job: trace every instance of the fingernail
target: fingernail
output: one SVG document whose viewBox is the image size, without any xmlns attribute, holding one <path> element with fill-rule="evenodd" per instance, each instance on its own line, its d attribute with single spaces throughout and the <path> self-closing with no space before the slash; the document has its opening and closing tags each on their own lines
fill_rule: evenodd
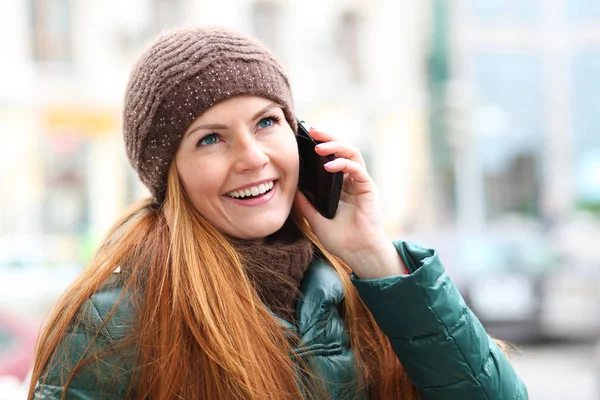
<svg viewBox="0 0 600 400">
<path fill-rule="evenodd" d="M 329 166 L 333 165 L 334 161 L 330 161 L 326 163 L 325 162 L 324 167 L 331 167 Z"/>
</svg>

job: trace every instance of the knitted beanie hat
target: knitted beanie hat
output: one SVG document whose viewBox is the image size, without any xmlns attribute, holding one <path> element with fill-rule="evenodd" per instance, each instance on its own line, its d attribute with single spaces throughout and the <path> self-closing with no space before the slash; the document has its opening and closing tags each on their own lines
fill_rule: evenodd
<svg viewBox="0 0 600 400">
<path fill-rule="evenodd" d="M 174 30 L 160 36 L 141 57 L 131 73 L 125 96 L 123 120 L 123 128 L 127 155 L 133 167 L 158 203 L 163 203 L 166 192 L 168 169 L 174 157 L 183 135 L 194 120 L 210 107 L 219 102 L 238 95 L 256 95 L 272 100 L 281 106 L 287 121 L 295 132 L 297 128 L 293 112 L 293 102 L 288 79 L 282 68 L 269 51 L 259 42 L 233 31 L 215 27 Z"/>
</svg>

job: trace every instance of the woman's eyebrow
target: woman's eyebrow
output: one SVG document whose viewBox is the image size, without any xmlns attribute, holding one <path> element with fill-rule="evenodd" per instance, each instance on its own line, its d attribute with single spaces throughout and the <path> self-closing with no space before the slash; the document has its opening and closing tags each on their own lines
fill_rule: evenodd
<svg viewBox="0 0 600 400">
<path fill-rule="evenodd" d="M 203 125 L 200 125 L 194 128 L 187 133 L 185 137 L 187 138 L 189 136 L 194 132 L 203 129 L 218 130 L 227 129 L 228 127 L 227 125 L 219 124 L 207 124 Z"/>
<path fill-rule="evenodd" d="M 260 117 L 260 116 L 268 111 L 273 108 L 277 107 L 281 107 L 281 106 L 275 103 L 269 103 L 269 104 L 255 114 L 254 115 L 251 119 L 252 120 L 254 120 Z"/>
<path fill-rule="evenodd" d="M 197 130 L 205 129 L 216 130 L 220 130 L 227 129 L 229 126 L 222 124 L 203 124 L 205 125 L 200 125 L 194 128 L 187 133 L 186 136 L 187 137 Z M 254 120 L 258 118 L 263 114 L 273 108 L 278 107 L 282 107 L 275 103 L 269 103 L 269 104 L 253 115 L 250 120 Z"/>
</svg>

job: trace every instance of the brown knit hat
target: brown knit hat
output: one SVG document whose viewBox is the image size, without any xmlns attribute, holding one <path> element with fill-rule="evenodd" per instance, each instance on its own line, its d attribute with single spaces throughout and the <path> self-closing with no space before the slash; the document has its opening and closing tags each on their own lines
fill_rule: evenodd
<svg viewBox="0 0 600 400">
<path fill-rule="evenodd" d="M 123 126 L 127 155 L 133 167 L 158 203 L 162 203 L 165 196 L 168 170 L 184 133 L 193 121 L 212 105 L 235 96 L 248 94 L 264 97 L 281 104 L 285 117 L 295 133 L 297 127 L 293 112 L 293 102 L 288 79 L 282 68 L 265 46 L 255 40 L 230 30 L 214 27 L 174 30 L 160 36 L 141 57 L 132 72 L 127 86 L 124 105 Z"/>
</svg>

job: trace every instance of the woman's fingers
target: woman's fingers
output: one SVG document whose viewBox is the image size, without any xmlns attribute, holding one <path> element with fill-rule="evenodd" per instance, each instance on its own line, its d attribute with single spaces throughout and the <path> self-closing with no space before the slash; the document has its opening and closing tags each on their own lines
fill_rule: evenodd
<svg viewBox="0 0 600 400">
<path fill-rule="evenodd" d="M 322 143 L 316 146 L 315 150 L 319 155 L 324 156 L 335 154 L 338 157 L 345 158 L 353 161 L 359 164 L 361 167 L 365 168 L 364 160 L 359 150 L 352 146 L 336 141 L 331 141 L 329 142 Z"/>
<path fill-rule="evenodd" d="M 336 141 L 337 140 L 333 135 L 317 130 L 314 128 L 310 128 L 309 133 L 310 136 L 315 140 L 322 142 Z"/>
<path fill-rule="evenodd" d="M 311 128 L 309 132 L 310 136 L 321 143 L 314 148 L 318 155 L 325 156 L 335 154 L 338 158 L 325 164 L 325 169 L 330 172 L 342 172 L 347 173 L 349 177 L 353 180 L 355 184 L 371 184 L 372 181 L 366 170 L 365 163 L 363 158 L 360 152 L 357 148 L 336 140 L 334 136 Z"/>
<path fill-rule="evenodd" d="M 349 145 L 337 140 L 333 135 L 311 128 L 309 133 L 312 138 L 322 143 L 316 146 L 315 150 L 319 155 L 323 156 L 335 154 L 336 156 L 349 159 L 356 162 L 364 168 L 365 168 L 364 160 L 359 150 L 355 147 Z"/>
<path fill-rule="evenodd" d="M 353 179 L 354 183 L 359 184 L 371 184 L 371 179 L 366 171 L 358 162 L 345 158 L 338 158 L 325 164 L 325 169 L 330 172 L 342 172 L 346 173 Z"/>
</svg>

